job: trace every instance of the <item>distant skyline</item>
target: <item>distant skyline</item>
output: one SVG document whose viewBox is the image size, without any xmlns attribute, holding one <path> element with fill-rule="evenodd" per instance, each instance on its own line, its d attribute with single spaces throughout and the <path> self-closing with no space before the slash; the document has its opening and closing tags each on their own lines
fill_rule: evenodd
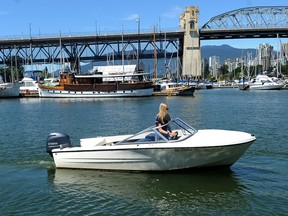
<svg viewBox="0 0 288 216">
<path fill-rule="evenodd" d="M 15 37 L 34 35 L 40 36 L 51 35 L 88 33 L 98 32 L 103 33 L 119 32 L 123 30 L 125 32 L 136 32 L 139 26 L 142 31 L 147 31 L 153 29 L 154 25 L 161 29 L 179 29 L 179 15 L 183 13 L 186 6 L 198 6 L 200 15 L 200 27 L 207 22 L 213 17 L 229 11 L 247 7 L 264 6 L 283 6 L 287 5 L 287 0 L 244 0 L 240 1 L 226 0 L 217 1 L 211 0 L 196 0 L 192 1 L 188 0 L 177 1 L 173 0 L 159 1 L 145 0 L 147 1 L 117 0 L 104 1 L 86 0 L 8 0 L 1 2 L 0 15 L 0 21 L 1 27 L 0 34 L 0 38 Z M 218 45 L 227 44 L 236 48 L 257 48 L 260 43 L 268 43 L 273 46 L 276 51 L 279 41 L 276 38 L 272 39 L 242 39 L 201 41 L 201 46 L 206 45 Z M 282 39 L 281 42 L 287 42 L 288 38 Z M 140 17 L 140 24 L 138 21 Z"/>
</svg>

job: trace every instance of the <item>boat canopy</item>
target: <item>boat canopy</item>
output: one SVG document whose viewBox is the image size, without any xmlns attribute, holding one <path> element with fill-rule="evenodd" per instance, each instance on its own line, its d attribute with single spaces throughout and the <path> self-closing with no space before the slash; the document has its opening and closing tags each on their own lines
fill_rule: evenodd
<svg viewBox="0 0 288 216">
<path fill-rule="evenodd" d="M 114 75 L 108 74 L 104 75 L 106 74 L 100 74 L 84 75 L 75 75 L 76 78 L 111 78 L 115 77 L 115 78 L 119 77 L 117 78 L 122 77 L 133 77 L 138 76 L 149 75 L 149 73 L 136 73 L 132 74 L 120 74 Z"/>
<path fill-rule="evenodd" d="M 113 65 L 111 66 L 94 66 L 91 71 L 92 72 L 100 72 L 104 75 L 113 74 L 130 73 L 134 73 L 136 70 L 136 65 Z"/>
<path fill-rule="evenodd" d="M 40 79 L 43 75 L 43 71 L 39 70 L 29 70 L 24 72 L 24 77 L 27 78 L 33 78 L 31 79 L 36 80 Z"/>
</svg>

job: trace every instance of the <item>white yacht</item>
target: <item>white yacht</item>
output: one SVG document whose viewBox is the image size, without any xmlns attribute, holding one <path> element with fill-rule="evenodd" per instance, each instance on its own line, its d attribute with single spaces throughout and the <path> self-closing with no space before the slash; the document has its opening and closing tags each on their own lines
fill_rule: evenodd
<svg viewBox="0 0 288 216">
<path fill-rule="evenodd" d="M 254 90 L 278 90 L 282 89 L 285 85 L 284 83 L 279 80 L 280 79 L 270 77 L 266 75 L 257 75 L 253 80 L 249 82 L 249 89 Z"/>
<path fill-rule="evenodd" d="M 38 83 L 34 80 L 32 78 L 24 77 L 20 83 L 20 96 L 25 97 L 29 97 L 33 96 L 37 97 L 39 96 L 39 92 Z"/>
</svg>

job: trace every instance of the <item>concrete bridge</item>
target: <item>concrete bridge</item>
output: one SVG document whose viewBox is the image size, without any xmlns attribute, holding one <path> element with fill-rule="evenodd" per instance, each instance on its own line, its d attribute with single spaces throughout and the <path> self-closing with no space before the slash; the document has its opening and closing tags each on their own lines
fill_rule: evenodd
<svg viewBox="0 0 288 216">
<path fill-rule="evenodd" d="M 134 59 L 153 58 L 157 55 L 158 58 L 169 58 L 179 56 L 182 66 L 182 76 L 195 77 L 201 77 L 201 61 L 200 44 L 201 40 L 229 39 L 250 38 L 287 38 L 288 30 L 288 6 L 278 7 L 257 7 L 243 8 L 221 14 L 212 18 L 200 28 L 199 25 L 199 11 L 197 6 L 188 6 L 180 16 L 180 29 L 176 30 L 153 30 L 146 32 L 140 31 L 132 33 L 128 33 L 122 32 L 110 34 L 96 34 L 45 36 L 39 36 L 21 37 L 0 39 L 0 64 L 14 64 L 44 62 L 48 63 L 59 62 L 63 58 L 71 63 L 76 71 L 79 69 L 79 60 L 93 60 L 95 61 L 106 60 L 108 55 L 113 56 L 113 59 Z"/>
</svg>

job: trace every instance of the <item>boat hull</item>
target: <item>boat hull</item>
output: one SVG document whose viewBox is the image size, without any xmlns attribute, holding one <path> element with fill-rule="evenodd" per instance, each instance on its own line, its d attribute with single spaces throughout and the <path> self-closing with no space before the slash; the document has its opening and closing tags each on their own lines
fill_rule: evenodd
<svg viewBox="0 0 288 216">
<path fill-rule="evenodd" d="M 194 168 L 218 166 L 231 166 L 241 157 L 248 148 L 256 139 L 253 135 L 243 132 L 220 130 L 213 130 L 201 130 L 189 138 L 182 140 L 171 141 L 167 143 L 160 142 L 148 143 L 118 144 L 114 145 L 109 142 L 109 144 L 101 143 L 104 140 L 112 139 L 111 137 L 102 137 L 82 140 L 79 147 L 69 147 L 59 148 L 52 150 L 52 155 L 57 168 L 89 169 L 106 170 L 141 171 L 164 171 Z M 114 142 L 119 137 L 112 137 Z M 123 135 L 119 140 L 124 139 Z"/>
<path fill-rule="evenodd" d="M 156 96 L 194 96 L 195 88 L 196 87 L 189 86 L 185 87 L 178 87 L 178 88 L 162 90 L 163 91 L 157 90 L 159 91 L 155 90 L 158 87 L 154 87 L 154 89 L 153 95 Z"/>
<path fill-rule="evenodd" d="M 178 91 L 177 96 L 193 96 L 195 91 L 195 87 L 189 86 L 187 87 L 185 87 Z"/>
<path fill-rule="evenodd" d="M 15 83 L 4 83 L 0 84 L 0 98 L 18 97 L 19 97 L 20 91 L 20 85 L 19 85 Z"/>
<path fill-rule="evenodd" d="M 56 90 L 49 89 L 39 88 L 39 95 L 40 97 L 53 98 L 102 98 L 123 97 L 137 97 L 152 96 L 153 90 L 153 88 L 144 89 L 126 90 L 119 90 L 110 92 L 104 91 L 80 91 L 64 90 L 54 89 Z"/>
<path fill-rule="evenodd" d="M 239 90 L 249 90 L 249 85 L 247 84 L 239 84 L 238 86 Z"/>
<path fill-rule="evenodd" d="M 153 125 L 135 134 L 126 135 L 102 136 L 80 139 L 80 145 L 72 146 L 69 134 L 59 133 L 50 133 L 47 138 L 46 147 L 46 152 L 50 154 L 53 158 L 57 168 L 87 169 L 106 170 L 133 171 L 166 171 L 218 166 L 231 166 L 238 160 L 256 139 L 254 135 L 245 132 L 228 130 L 211 129 L 197 130 L 178 118 L 170 120 L 170 125 L 173 131 L 177 132 L 177 136 L 168 138 L 161 134 L 158 127 Z"/>
<path fill-rule="evenodd" d="M 271 77 L 273 78 L 266 76 L 268 75 L 257 75 L 255 79 L 248 83 L 251 90 L 278 90 L 282 89 L 285 85 L 282 81 L 276 78 Z"/>
<path fill-rule="evenodd" d="M 122 97 L 137 97 L 152 96 L 153 91 L 152 82 L 143 82 L 131 83 L 125 82 L 127 83 L 118 83 L 94 84 L 96 85 L 90 84 L 66 84 L 62 86 L 45 86 L 39 85 L 39 97 L 70 98 L 99 98 Z"/>
<path fill-rule="evenodd" d="M 282 84 L 275 84 L 269 85 L 263 84 L 265 85 L 251 85 L 248 87 L 252 90 L 279 90 L 283 88 L 285 86 Z"/>
<path fill-rule="evenodd" d="M 184 169 L 205 167 L 222 166 L 231 166 L 241 157 L 251 144 L 253 142 L 249 142 L 241 145 L 234 145 L 222 147 L 195 147 L 155 148 L 139 149 L 135 148 L 127 149 L 92 150 L 70 151 L 65 150 L 65 153 L 60 151 L 52 153 L 57 168 L 89 169 L 104 170 L 140 171 L 160 171 L 179 170 Z"/>
</svg>

